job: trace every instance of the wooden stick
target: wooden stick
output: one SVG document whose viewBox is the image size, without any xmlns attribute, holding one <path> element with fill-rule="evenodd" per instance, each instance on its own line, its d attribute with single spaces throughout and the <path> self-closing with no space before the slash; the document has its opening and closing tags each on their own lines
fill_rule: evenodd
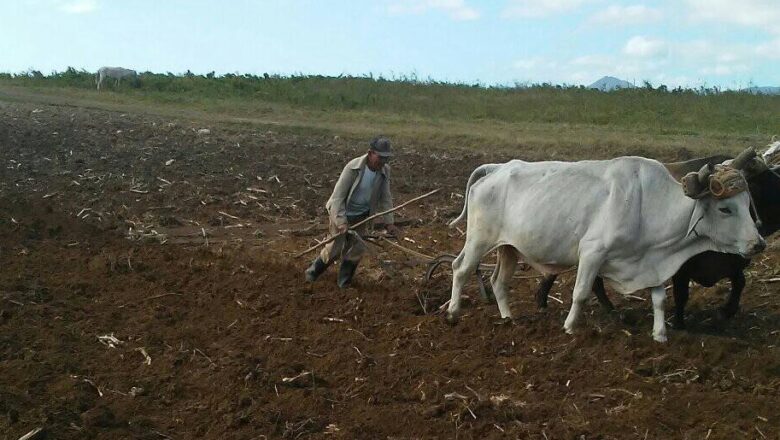
<svg viewBox="0 0 780 440">
<path fill-rule="evenodd" d="M 347 231 L 335 235 L 327 239 L 322 241 L 317 244 L 294 256 L 294 258 L 298 258 L 322 246 L 335 240 L 342 235 L 346 234 L 347 232 L 356 228 L 375 218 L 397 210 L 409 204 L 434 194 L 441 190 L 437 189 L 407 201 L 402 204 L 388 210 L 372 215 L 365 219 L 349 227 Z"/>
<path fill-rule="evenodd" d="M 44 429 L 41 427 L 39 427 L 32 430 L 26 434 L 19 438 L 19 440 L 27 440 L 32 439 L 37 437 L 37 435 Z"/>
</svg>

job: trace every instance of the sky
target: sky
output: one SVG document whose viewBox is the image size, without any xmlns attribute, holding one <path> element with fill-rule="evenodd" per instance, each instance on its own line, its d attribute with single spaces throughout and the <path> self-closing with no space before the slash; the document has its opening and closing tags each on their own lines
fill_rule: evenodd
<svg viewBox="0 0 780 440">
<path fill-rule="evenodd" d="M 780 0 L 363 0 L 0 0 L 0 72 L 21 72 L 33 69 L 46 73 L 65 70 L 68 66 L 94 71 L 103 66 L 121 66 L 141 71 L 164 72 L 283 74 L 363 75 L 499 85 L 520 83 L 589 84 L 608 74 L 640 85 L 645 81 L 666 86 L 740 88 L 750 86 L 780 86 Z"/>
</svg>

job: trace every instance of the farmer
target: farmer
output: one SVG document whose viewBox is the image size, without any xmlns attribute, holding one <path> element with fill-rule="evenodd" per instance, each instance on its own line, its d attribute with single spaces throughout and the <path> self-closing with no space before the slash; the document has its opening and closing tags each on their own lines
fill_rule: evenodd
<svg viewBox="0 0 780 440">
<path fill-rule="evenodd" d="M 391 143 L 387 138 L 380 136 L 373 139 L 366 154 L 351 160 L 344 168 L 326 205 L 329 216 L 329 231 L 331 236 L 338 235 L 336 239 L 323 247 L 321 253 L 305 272 L 307 281 L 314 282 L 337 258 L 342 257 L 338 277 L 338 287 L 343 288 L 349 285 L 360 260 L 366 249 L 366 245 L 360 237 L 368 229 L 366 224 L 359 226 L 356 230 L 345 233 L 349 227 L 367 218 L 374 213 L 392 209 L 393 205 L 390 187 L 390 167 L 386 164 L 392 156 Z M 400 232 L 394 224 L 393 212 L 382 217 L 387 233 L 398 236 Z"/>
</svg>

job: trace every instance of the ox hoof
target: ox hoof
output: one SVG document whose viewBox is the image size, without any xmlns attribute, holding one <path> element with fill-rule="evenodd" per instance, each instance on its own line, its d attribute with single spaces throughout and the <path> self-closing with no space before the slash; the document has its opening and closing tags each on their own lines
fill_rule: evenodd
<svg viewBox="0 0 780 440">
<path fill-rule="evenodd" d="M 493 322 L 494 327 L 495 326 L 500 326 L 509 325 L 513 324 L 513 319 L 510 317 L 505 317 Z"/>
<path fill-rule="evenodd" d="M 656 342 L 662 343 L 666 343 L 668 339 L 666 335 L 665 334 L 661 334 L 659 335 L 654 335 L 653 338 Z"/>
<path fill-rule="evenodd" d="M 569 317 L 565 320 L 563 328 L 566 333 L 570 335 L 574 333 L 575 328 L 578 321 L 575 319 L 571 319 L 573 318 Z"/>
<path fill-rule="evenodd" d="M 457 324 L 459 320 L 459 318 L 458 314 L 448 312 L 446 316 L 446 320 L 449 325 L 453 326 Z"/>
<path fill-rule="evenodd" d="M 715 317 L 718 322 L 722 324 L 730 320 L 737 312 L 737 310 L 731 311 L 724 307 L 722 308 L 718 308 L 716 312 L 716 316 Z"/>
</svg>

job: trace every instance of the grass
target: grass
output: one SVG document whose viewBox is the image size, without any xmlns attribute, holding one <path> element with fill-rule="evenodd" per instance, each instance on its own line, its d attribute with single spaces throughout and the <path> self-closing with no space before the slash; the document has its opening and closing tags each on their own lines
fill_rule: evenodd
<svg viewBox="0 0 780 440">
<path fill-rule="evenodd" d="M 137 84 L 123 83 L 107 92 L 95 93 L 94 74 L 70 68 L 64 72 L 44 76 L 35 71 L 19 75 L 0 74 L 0 89 L 22 91 L 87 106 L 126 108 L 130 106 L 152 112 L 199 118 L 277 125 L 321 130 L 359 138 L 382 132 L 396 137 L 409 144 L 482 149 L 488 148 L 505 149 L 527 158 L 550 157 L 560 153 L 570 158 L 606 157 L 624 154 L 639 154 L 667 159 L 714 152 L 735 152 L 748 145 L 763 146 L 774 134 L 780 134 L 780 97 L 713 90 L 688 90 L 645 87 L 608 93 L 577 87 L 542 85 L 526 87 L 485 87 L 477 85 L 452 84 L 406 78 L 399 80 L 365 77 L 281 76 L 164 74 L 142 73 Z"/>
</svg>

